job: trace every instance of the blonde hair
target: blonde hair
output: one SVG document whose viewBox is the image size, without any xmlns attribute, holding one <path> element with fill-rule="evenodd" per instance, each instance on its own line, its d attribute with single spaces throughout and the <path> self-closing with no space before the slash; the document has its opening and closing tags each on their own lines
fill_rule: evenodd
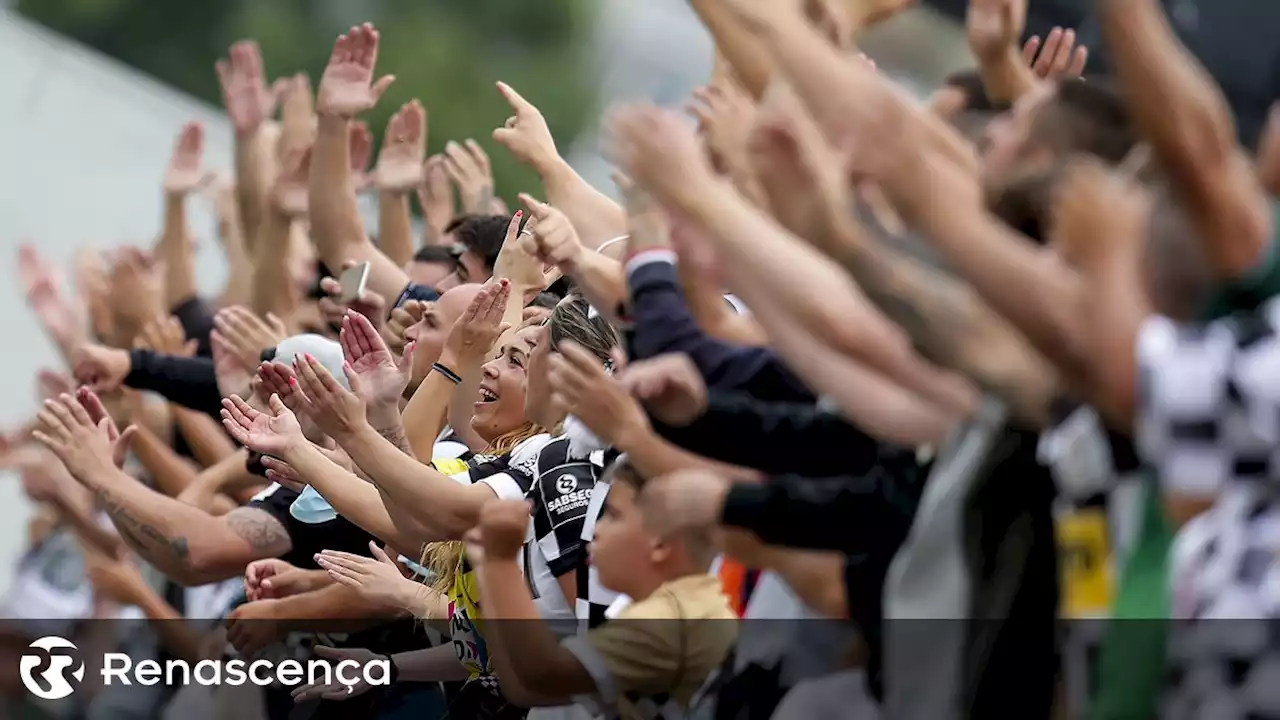
<svg viewBox="0 0 1280 720">
<path fill-rule="evenodd" d="M 464 544 L 460 541 L 443 541 L 424 544 L 419 564 L 430 571 L 431 589 L 447 596 L 450 592 L 464 554 Z M 546 432 L 544 428 L 533 423 L 526 424 L 493 440 L 482 454 L 504 455 L 526 440 Z"/>
</svg>

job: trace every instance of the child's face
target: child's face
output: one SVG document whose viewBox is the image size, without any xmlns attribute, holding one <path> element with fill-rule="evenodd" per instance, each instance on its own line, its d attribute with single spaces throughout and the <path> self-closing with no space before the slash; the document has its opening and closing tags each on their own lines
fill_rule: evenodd
<svg viewBox="0 0 1280 720">
<path fill-rule="evenodd" d="M 655 540 L 644 527 L 641 512 L 636 502 L 638 493 L 626 482 L 617 482 L 610 486 L 605 506 L 596 525 L 594 539 L 590 547 L 591 562 L 597 568 L 601 584 L 614 591 L 629 594 L 629 586 L 634 585 L 635 575 L 648 568 L 654 560 Z"/>
</svg>

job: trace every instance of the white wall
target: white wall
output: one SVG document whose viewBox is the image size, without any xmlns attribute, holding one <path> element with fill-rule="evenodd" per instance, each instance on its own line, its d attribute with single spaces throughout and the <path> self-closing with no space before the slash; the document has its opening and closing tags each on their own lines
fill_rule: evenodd
<svg viewBox="0 0 1280 720">
<path fill-rule="evenodd" d="M 83 245 L 150 244 L 158 229 L 161 196 L 159 184 L 174 137 L 184 122 L 197 118 L 206 124 L 207 162 L 221 171 L 229 168 L 231 141 L 230 127 L 215 109 L 163 86 L 118 63 L 55 36 L 0 7 L 0 148 L 0 316 L 0 427 L 10 428 L 30 418 L 37 408 L 33 380 L 39 367 L 57 368 L 58 358 L 27 310 L 16 275 L 16 246 L 29 239 L 53 262 L 66 268 L 76 248 Z M 9 585 L 8 567 L 24 546 L 29 507 L 14 477 L 0 475 L 0 593 Z M 194 203 L 193 226 L 202 243 L 198 261 L 201 289 L 217 291 L 225 277 L 225 265 L 214 240 L 212 220 L 201 203 Z"/>
</svg>

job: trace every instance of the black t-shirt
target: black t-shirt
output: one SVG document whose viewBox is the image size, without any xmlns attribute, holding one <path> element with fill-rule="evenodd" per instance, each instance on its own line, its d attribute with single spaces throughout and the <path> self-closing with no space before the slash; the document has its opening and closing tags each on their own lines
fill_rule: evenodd
<svg viewBox="0 0 1280 720">
<path fill-rule="evenodd" d="M 298 492 L 274 484 L 256 499 L 249 503 L 249 507 L 260 509 L 275 517 L 285 528 L 291 541 L 291 549 L 279 558 L 299 568 L 318 569 L 313 556 L 324 550 L 336 550 L 363 556 L 370 556 L 369 541 L 376 539 L 372 535 L 340 515 L 332 520 L 314 524 L 305 523 L 295 518 L 290 512 L 290 507 L 299 496 Z"/>
</svg>

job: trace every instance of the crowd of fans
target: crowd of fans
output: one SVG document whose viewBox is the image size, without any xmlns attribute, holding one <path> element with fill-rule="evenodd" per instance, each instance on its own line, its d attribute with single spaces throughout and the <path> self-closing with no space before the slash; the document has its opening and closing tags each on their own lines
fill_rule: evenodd
<svg viewBox="0 0 1280 720">
<path fill-rule="evenodd" d="M 523 194 L 514 214 L 497 198 L 484 147 L 470 138 L 426 159 L 427 110 L 412 100 L 391 118 L 371 170 L 371 130 L 359 121 L 394 81 L 377 66 L 379 31 L 367 23 L 339 36 L 314 94 L 305 74 L 270 82 L 255 42 L 238 42 L 216 69 L 235 136 L 234 181 L 207 175 L 200 124 L 183 127 L 163 181 L 164 217 L 155 247 L 83 252 L 71 294 L 31 245 L 18 251 L 28 303 L 67 365 L 40 375 L 40 415 L 8 435 L 3 457 L 39 507 L 5 612 L 4 667 L 42 634 L 149 658 L 299 657 L 391 662 L 390 685 L 308 683 L 230 699 L 211 689 L 94 687 L 58 709 L 62 717 L 203 717 L 698 718 L 1280 718 L 1280 686 L 1271 683 L 1280 642 L 1267 621 L 1280 615 L 1275 449 L 1280 446 L 1280 256 L 1276 251 L 1277 136 L 1265 132 L 1256 157 L 1241 147 L 1221 92 L 1174 36 L 1157 0 L 1098 0 L 1115 76 L 1086 75 L 1089 52 L 1061 28 L 1021 46 L 1026 0 L 971 0 L 966 30 L 977 63 L 919 104 L 856 50 L 857 33 L 903 9 L 904 0 L 690 0 L 717 44 L 716 71 L 683 113 L 640 103 L 612 109 L 604 124 L 622 204 L 581 179 L 562 158 L 534 99 L 498 82 L 512 114 L 491 133 L 495 145 L 538 173 L 544 200 Z M 230 274 L 220 297 L 198 297 L 187 206 L 197 193 L 213 198 Z M 377 192 L 377 241 L 366 235 L 356 195 Z M 412 195 L 425 218 L 425 239 L 414 238 Z M 22 698 L 16 674 L 6 671 L 4 692 Z"/>
</svg>

